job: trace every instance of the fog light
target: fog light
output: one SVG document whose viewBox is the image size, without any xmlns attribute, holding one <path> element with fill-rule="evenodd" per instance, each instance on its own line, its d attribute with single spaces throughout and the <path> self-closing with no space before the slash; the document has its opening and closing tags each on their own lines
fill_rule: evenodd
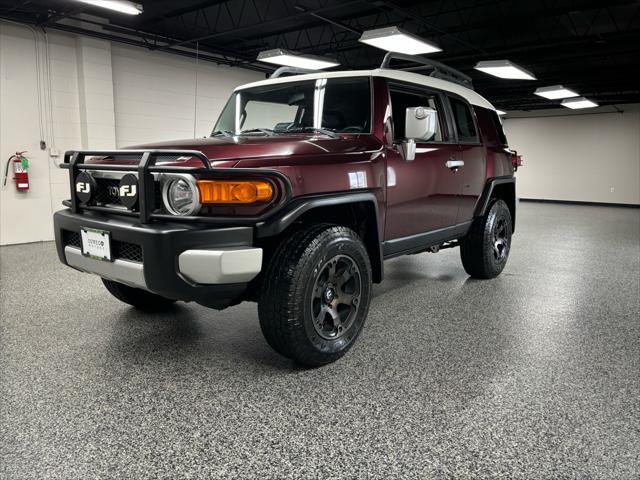
<svg viewBox="0 0 640 480">
<path fill-rule="evenodd" d="M 163 189 L 163 201 L 167 210 L 174 215 L 178 215 L 182 216 L 193 215 L 199 210 L 200 206 L 199 192 L 194 180 L 183 177 L 178 177 L 174 178 L 170 177 L 164 184 Z"/>
</svg>

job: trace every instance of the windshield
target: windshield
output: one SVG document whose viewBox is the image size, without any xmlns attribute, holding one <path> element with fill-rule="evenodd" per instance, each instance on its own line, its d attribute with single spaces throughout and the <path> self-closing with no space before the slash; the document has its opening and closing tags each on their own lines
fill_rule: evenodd
<svg viewBox="0 0 640 480">
<path fill-rule="evenodd" d="M 220 116 L 211 135 L 268 135 L 317 131 L 329 133 L 370 133 L 371 119 L 371 97 L 369 77 L 350 77 L 346 78 L 324 79 L 288 82 L 245 89 L 234 92 Z"/>
</svg>

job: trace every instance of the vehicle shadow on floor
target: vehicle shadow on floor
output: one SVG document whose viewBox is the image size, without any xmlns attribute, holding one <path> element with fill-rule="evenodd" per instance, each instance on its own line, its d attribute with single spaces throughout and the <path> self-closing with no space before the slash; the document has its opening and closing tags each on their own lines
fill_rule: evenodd
<svg viewBox="0 0 640 480">
<path fill-rule="evenodd" d="M 268 346 L 259 329 L 257 311 L 251 319 L 248 315 L 237 318 L 237 312 L 230 311 L 224 318 L 217 318 L 221 313 L 206 309 L 193 304 L 182 304 L 178 303 L 166 312 L 145 312 L 132 307 L 125 307 L 114 322 L 108 349 L 109 353 L 118 356 L 118 360 L 129 358 L 133 361 L 153 362 L 171 359 L 182 362 L 186 359 L 191 362 L 202 362 L 215 363 L 221 360 L 233 361 L 235 365 L 250 364 L 252 369 L 257 365 L 287 372 L 303 369 L 275 352 Z"/>
<path fill-rule="evenodd" d="M 374 284 L 373 289 L 373 298 L 379 297 L 414 284 L 437 284 L 450 282 L 456 280 L 458 277 L 452 273 L 441 273 L 435 268 L 425 267 L 424 262 L 418 262 L 412 257 L 408 256 L 385 262 L 385 270 L 383 282 L 379 284 Z"/>
<path fill-rule="evenodd" d="M 223 358 L 243 364 L 259 365 L 265 368 L 294 373 L 307 369 L 279 355 L 268 346 L 261 333 L 256 308 L 233 307 L 223 312 L 205 309 L 194 304 L 177 303 L 167 312 L 147 313 L 131 307 L 124 307 L 114 323 L 110 343 L 110 351 L 119 355 L 152 362 L 157 359 L 178 358 L 202 359 L 206 356 L 211 363 Z M 374 285 L 372 301 L 401 289 L 416 287 L 416 299 L 424 295 L 425 290 L 446 288 L 441 285 L 454 282 L 458 284 L 458 276 L 447 274 L 438 275 L 425 271 L 424 264 L 414 262 L 409 259 L 397 259 L 388 271 L 383 284 Z"/>
</svg>

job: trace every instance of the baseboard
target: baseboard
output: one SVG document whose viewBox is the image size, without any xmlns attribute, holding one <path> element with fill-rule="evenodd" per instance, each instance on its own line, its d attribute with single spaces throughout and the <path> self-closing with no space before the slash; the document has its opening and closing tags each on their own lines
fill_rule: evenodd
<svg viewBox="0 0 640 480">
<path fill-rule="evenodd" d="M 592 206 L 622 207 L 625 208 L 640 208 L 640 204 L 613 203 L 603 202 L 580 201 L 566 200 L 540 199 L 526 198 L 520 198 L 519 201 L 530 202 L 544 203 L 567 204 L 575 205 Z"/>
</svg>

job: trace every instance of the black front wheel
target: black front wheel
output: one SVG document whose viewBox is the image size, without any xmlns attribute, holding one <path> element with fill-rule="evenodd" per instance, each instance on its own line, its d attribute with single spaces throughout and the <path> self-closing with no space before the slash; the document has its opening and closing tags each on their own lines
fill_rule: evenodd
<svg viewBox="0 0 640 480">
<path fill-rule="evenodd" d="M 461 258 L 465 270 L 471 277 L 485 279 L 493 278 L 501 273 L 505 266 L 510 252 L 512 232 L 512 222 L 510 210 L 505 202 L 500 199 L 496 199 L 491 204 L 486 214 L 475 219 L 468 234 L 461 241 Z"/>
<path fill-rule="evenodd" d="M 349 228 L 326 224 L 321 224 L 296 232 L 280 245 L 268 263 L 258 307 L 261 328 L 269 345 L 281 354 L 306 366 L 319 366 L 335 361 L 346 353 L 358 337 L 366 318 L 371 297 L 371 268 L 366 249 L 358 235 Z"/>
</svg>

